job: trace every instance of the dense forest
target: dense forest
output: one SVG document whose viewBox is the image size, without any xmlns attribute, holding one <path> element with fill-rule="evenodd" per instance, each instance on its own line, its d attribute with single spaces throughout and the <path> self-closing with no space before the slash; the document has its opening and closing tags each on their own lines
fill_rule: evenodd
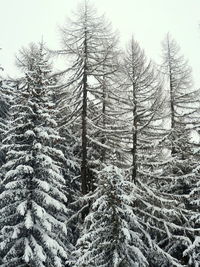
<svg viewBox="0 0 200 267">
<path fill-rule="evenodd" d="M 89 2 L 85 1 L 72 15 L 66 24 L 60 28 L 61 44 L 60 49 L 56 50 L 51 49 L 51 45 L 43 42 L 33 43 L 17 52 L 16 62 L 21 74 L 18 78 L 10 79 L 1 78 L 0 87 L 0 267 L 167 267 L 200 266 L 200 164 L 200 90 L 193 87 L 192 70 L 174 38 L 168 33 L 161 45 L 162 63 L 158 65 L 147 57 L 137 41 L 131 36 L 125 50 L 120 47 L 119 37 L 105 16 L 100 16 L 96 10 Z M 59 58 L 66 67 L 59 71 L 54 67 Z"/>
</svg>

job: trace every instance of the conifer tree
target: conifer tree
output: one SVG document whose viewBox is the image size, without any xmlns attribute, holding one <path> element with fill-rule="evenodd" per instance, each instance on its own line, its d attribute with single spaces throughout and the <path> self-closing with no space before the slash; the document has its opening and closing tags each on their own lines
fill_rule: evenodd
<svg viewBox="0 0 200 267">
<path fill-rule="evenodd" d="M 52 82 L 50 76 L 50 67 L 43 49 L 43 44 L 38 45 L 33 45 L 27 50 L 22 50 L 20 61 L 25 70 L 24 84 L 18 92 L 15 104 L 12 108 L 12 121 L 11 126 L 4 140 L 4 146 L 7 152 L 6 161 L 2 168 L 3 176 L 3 181 L 1 186 L 0 203 L 1 216 L 0 233 L 0 244 L 1 266 L 18 266 L 43 267 L 64 266 L 64 262 L 68 256 L 69 245 L 65 222 L 68 211 L 66 207 L 67 199 L 65 193 L 65 180 L 62 174 L 61 167 L 61 163 L 64 157 L 62 152 L 56 148 L 56 143 L 60 141 L 60 136 L 55 128 L 56 124 L 52 112 L 54 106 L 51 100 L 51 90 Z"/>
<path fill-rule="evenodd" d="M 62 79 L 59 74 L 53 75 L 54 79 L 56 78 L 56 86 L 53 86 L 53 101 L 57 107 L 58 111 L 56 115 L 57 128 L 61 137 L 60 141 L 58 142 L 57 147 L 59 149 L 63 152 L 64 156 L 64 160 L 62 162 L 62 173 L 66 182 L 66 186 L 65 193 L 68 199 L 69 218 L 70 217 L 76 214 L 77 207 L 72 204 L 78 200 L 81 194 L 80 183 L 80 154 L 79 149 L 80 151 L 80 146 L 76 136 L 72 134 L 72 130 L 69 125 L 65 124 L 71 114 L 69 109 L 67 108 L 66 101 L 66 93 L 62 91 L 62 82 L 58 82 Z M 67 225 L 71 243 L 75 244 L 78 234 L 78 230 L 77 223 L 78 216 L 74 216 L 74 219 L 69 221 Z"/>
<path fill-rule="evenodd" d="M 98 158 L 104 158 L 105 140 L 105 135 L 102 131 L 105 123 L 105 111 L 106 95 L 105 80 L 108 80 L 110 75 L 116 71 L 116 63 L 112 64 L 111 62 L 115 54 L 115 48 L 116 38 L 114 38 L 110 27 L 103 17 L 98 16 L 96 11 L 86 0 L 80 7 L 73 20 L 70 20 L 68 25 L 62 29 L 63 39 L 63 49 L 59 53 L 68 55 L 70 64 L 68 69 L 66 70 L 67 76 L 66 90 L 68 91 L 65 103 L 72 112 L 66 123 L 71 126 L 73 132 L 80 141 L 81 159 L 81 181 L 82 193 L 85 194 L 92 189 L 93 172 L 91 170 L 98 161 Z"/>
<path fill-rule="evenodd" d="M 146 248 L 143 241 L 142 242 L 141 234 L 144 230 L 138 221 L 138 219 L 134 214 L 131 205 L 134 200 L 134 195 L 131 193 L 133 189 L 133 183 L 124 180 L 121 171 L 116 167 L 112 166 L 108 166 L 101 171 L 100 174 L 98 187 L 92 197 L 94 202 L 93 202 L 90 213 L 85 220 L 83 234 L 79 239 L 77 243 L 77 250 L 75 253 L 75 262 L 72 266 L 82 267 L 83 266 L 114 266 L 149 266 L 145 255 Z"/>
<path fill-rule="evenodd" d="M 161 140 L 164 133 L 163 129 L 158 124 L 160 116 L 158 116 L 158 112 L 162 103 L 161 92 L 161 84 L 159 80 L 159 77 L 152 63 L 148 61 L 143 51 L 133 37 L 128 45 L 127 49 L 124 56 L 122 70 L 122 81 L 123 95 L 125 99 L 122 108 L 125 120 L 124 125 L 126 132 L 123 139 L 126 145 L 126 151 L 129 151 L 132 158 L 129 164 L 132 170 L 132 177 L 133 181 L 136 181 L 138 174 L 143 172 L 145 176 L 150 175 L 156 162 L 156 152 L 155 147 L 156 141 Z"/>
<path fill-rule="evenodd" d="M 14 97 L 14 93 L 17 87 L 17 83 L 15 81 L 14 83 L 11 81 L 6 80 L 0 75 L 0 168 L 5 161 L 5 154 L 2 148 L 2 142 L 5 133 L 8 128 L 9 122 L 9 109 L 12 103 L 13 97 Z M 0 72 L 4 71 L 3 67 L 0 64 Z"/>
<path fill-rule="evenodd" d="M 4 81 L 0 81 L 0 167 L 5 161 L 5 157 L 4 152 L 2 149 L 2 141 L 4 137 L 5 132 L 8 126 L 9 116 L 9 108 L 11 104 L 12 100 L 12 89 L 14 92 L 14 86 L 13 88 Z"/>
<path fill-rule="evenodd" d="M 171 171 L 171 175 L 175 177 L 171 179 L 173 184 L 174 182 L 173 190 L 181 194 L 188 194 L 191 186 L 195 179 L 192 171 L 195 167 L 195 164 L 193 154 L 193 149 L 190 138 L 191 129 L 198 123 L 197 110 L 199 103 L 198 94 L 198 90 L 192 90 L 192 71 L 183 55 L 180 54 L 180 48 L 174 39 L 168 34 L 163 42 L 163 63 L 162 67 L 166 78 L 167 97 L 168 103 L 168 116 L 171 125 L 170 127 L 168 140 L 171 153 L 171 165 L 167 166 L 166 169 Z"/>
<path fill-rule="evenodd" d="M 187 226 L 187 221 L 185 217 L 188 212 L 182 208 L 178 201 L 158 193 L 139 181 L 135 184 L 127 180 L 124 171 L 112 165 L 104 168 L 99 174 L 98 181 L 98 185 L 94 192 L 92 192 L 80 199 L 85 207 L 89 201 L 91 204 L 89 213 L 86 217 L 75 250 L 73 254 L 74 258 L 69 264 L 74 267 L 93 266 L 113 267 L 118 266 L 122 267 L 129 266 L 161 266 L 166 267 L 175 266 L 180 267 L 185 266 L 181 258 L 175 259 L 178 251 L 183 245 L 185 249 L 192 242 L 182 234 L 186 231 L 192 233 L 192 229 Z"/>
</svg>

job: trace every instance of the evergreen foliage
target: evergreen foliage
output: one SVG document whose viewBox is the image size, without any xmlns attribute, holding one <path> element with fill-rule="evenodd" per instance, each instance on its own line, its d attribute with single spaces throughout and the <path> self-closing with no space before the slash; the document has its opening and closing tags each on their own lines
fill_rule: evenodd
<svg viewBox="0 0 200 267">
<path fill-rule="evenodd" d="M 9 110 L 12 103 L 14 96 L 14 94 L 16 87 L 13 83 L 3 80 L 1 81 L 0 82 L 0 165 L 1 167 L 4 162 L 5 164 L 5 153 L 2 148 L 2 141 L 5 135 L 6 130 L 8 130 L 9 124 Z"/>
<path fill-rule="evenodd" d="M 148 265 L 147 260 L 145 256 L 147 248 L 142 240 L 142 236 L 144 236 L 144 230 L 138 219 L 134 214 L 131 206 L 135 199 L 133 192 L 134 192 L 134 184 L 124 180 L 122 173 L 117 167 L 112 166 L 108 166 L 101 171 L 98 179 L 99 183 L 97 188 L 90 197 L 93 201 L 89 215 L 85 219 L 83 232 L 77 243 L 77 248 L 75 262 L 72 266 L 82 267 L 83 266 L 100 266 L 104 267 L 111 266 L 139 266 L 143 267 Z"/>
<path fill-rule="evenodd" d="M 7 152 L 6 162 L 2 168 L 4 175 L 3 181 L 1 187 L 1 193 L 0 197 L 1 201 L 1 255 L 2 259 L 1 266 L 53 266 L 63 266 L 63 260 L 68 258 L 68 253 L 66 244 L 67 240 L 67 232 L 65 221 L 67 214 L 65 188 L 65 180 L 61 172 L 61 163 L 64 157 L 63 153 L 54 146 L 61 139 L 56 129 L 56 123 L 52 116 L 51 110 L 54 106 L 51 100 L 51 91 L 49 88 L 51 81 L 49 77 L 50 69 L 43 48 L 42 43 L 40 46 L 32 45 L 30 51 L 21 51 L 31 63 L 29 66 L 23 59 L 26 69 L 26 74 L 24 80 L 24 85 L 18 93 L 15 105 L 12 108 L 12 123 L 4 142 Z"/>
</svg>

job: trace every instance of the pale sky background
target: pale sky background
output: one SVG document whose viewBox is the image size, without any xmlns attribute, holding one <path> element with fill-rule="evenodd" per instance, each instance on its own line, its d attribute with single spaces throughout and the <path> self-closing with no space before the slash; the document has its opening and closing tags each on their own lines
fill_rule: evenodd
<svg viewBox="0 0 200 267">
<path fill-rule="evenodd" d="M 108 19 L 112 22 L 113 28 L 119 30 L 122 46 L 129 40 L 133 33 L 135 38 L 145 50 L 147 55 L 159 64 L 161 54 L 161 42 L 168 31 L 175 38 L 181 47 L 182 52 L 188 60 L 193 69 L 193 74 L 196 88 L 200 86 L 200 0 L 90 0 L 96 7 L 100 14 L 105 13 Z M 2 49 L 0 52 L 0 63 L 5 69 L 4 73 L 8 73 L 12 76 L 16 74 L 15 59 L 15 55 L 22 46 L 26 46 L 32 41 L 37 42 L 41 40 L 42 36 L 47 45 L 51 48 L 59 48 L 60 39 L 59 26 L 65 25 L 66 17 L 71 16 L 72 10 L 76 9 L 77 5 L 82 0 L 0 0 L 0 46 Z"/>
</svg>

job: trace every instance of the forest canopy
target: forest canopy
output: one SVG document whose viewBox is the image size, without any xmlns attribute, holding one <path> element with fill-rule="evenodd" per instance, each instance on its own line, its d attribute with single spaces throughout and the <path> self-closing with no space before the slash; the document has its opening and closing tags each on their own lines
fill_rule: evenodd
<svg viewBox="0 0 200 267">
<path fill-rule="evenodd" d="M 0 266 L 6 267 L 145 267 L 200 266 L 200 187 L 199 177 L 200 90 L 194 87 L 191 68 L 175 39 L 168 33 L 163 40 L 161 47 L 161 64 L 157 64 L 148 57 L 132 34 L 124 50 L 120 45 L 119 36 L 105 16 L 99 14 L 93 5 L 88 1 L 83 1 L 67 21 L 60 29 L 61 43 L 59 49 L 53 50 L 50 44 L 41 41 L 22 48 L 17 54 L 16 61 L 20 74 L 18 78 L 1 78 L 0 87 Z M 59 72 L 55 66 L 58 57 L 62 62 L 63 67 Z"/>
</svg>

